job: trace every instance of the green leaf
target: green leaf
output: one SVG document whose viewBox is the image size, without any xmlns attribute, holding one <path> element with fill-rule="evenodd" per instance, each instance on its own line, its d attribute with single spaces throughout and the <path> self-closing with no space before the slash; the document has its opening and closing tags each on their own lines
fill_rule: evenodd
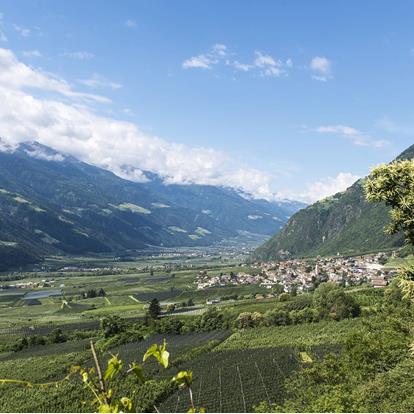
<svg viewBox="0 0 414 414">
<path fill-rule="evenodd" d="M 130 365 L 130 371 L 135 375 L 137 379 L 143 383 L 145 382 L 144 371 L 142 366 L 134 362 Z"/>
<path fill-rule="evenodd" d="M 149 357 L 154 355 L 157 351 L 158 346 L 155 344 L 153 344 L 146 352 L 144 355 L 143 360 L 144 363 Z"/>
<path fill-rule="evenodd" d="M 143 358 L 143 361 L 146 361 L 149 357 L 153 356 L 164 368 L 167 368 L 169 364 L 169 353 L 166 349 L 166 343 L 164 339 L 164 342 L 162 346 L 154 344 L 148 349 Z"/>
<path fill-rule="evenodd" d="M 188 387 L 190 386 L 192 382 L 192 378 L 193 374 L 192 371 L 180 371 L 177 375 L 172 378 L 173 383 L 174 382 L 180 387 L 185 388 L 183 387 Z"/>
<path fill-rule="evenodd" d="M 108 404 L 103 404 L 99 406 L 99 412 L 102 413 L 109 413 L 113 412 L 111 408 Z"/>
<path fill-rule="evenodd" d="M 120 400 L 123 407 L 126 411 L 131 412 L 133 408 L 133 405 L 132 400 L 126 397 L 124 397 Z"/>
<path fill-rule="evenodd" d="M 114 355 L 108 362 L 108 366 L 106 371 L 104 375 L 104 380 L 111 379 L 113 379 L 121 370 L 123 366 L 123 361 L 119 360 L 117 355 Z"/>
<path fill-rule="evenodd" d="M 164 350 L 161 353 L 161 355 L 159 361 L 161 365 L 163 365 L 164 368 L 167 368 L 169 364 L 169 357 L 170 353 L 168 351 Z"/>
</svg>

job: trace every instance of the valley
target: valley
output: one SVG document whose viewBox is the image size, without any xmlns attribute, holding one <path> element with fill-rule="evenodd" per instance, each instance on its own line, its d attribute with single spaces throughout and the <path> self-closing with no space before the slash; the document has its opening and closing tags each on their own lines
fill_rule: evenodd
<svg viewBox="0 0 414 414">
<path fill-rule="evenodd" d="M 34 143 L 21 146 L 13 153 L 0 153 L 4 163 L 0 165 L 1 238 L 0 309 L 0 408 L 5 412 L 91 412 L 105 404 L 99 399 L 90 399 L 88 392 L 103 393 L 103 386 L 113 387 L 103 398 L 128 401 L 128 411 L 151 412 L 186 412 L 190 408 L 215 412 L 370 411 L 389 406 L 400 407 L 412 406 L 409 399 L 401 397 L 397 403 L 392 394 L 370 402 L 369 398 L 380 381 L 391 381 L 394 370 L 411 373 L 412 361 L 407 354 L 412 332 L 411 270 L 414 262 L 412 247 L 402 239 L 411 240 L 410 224 L 405 233 L 384 234 L 384 224 L 401 216 L 388 214 L 389 206 L 367 201 L 364 178 L 343 192 L 306 207 L 293 201 L 273 202 L 252 199 L 227 188 L 195 185 L 169 186 L 152 175 L 149 183 L 134 183 Z M 8 162 L 21 166 L 22 177 L 10 175 L 4 167 Z M 105 380 L 90 367 L 95 363 L 97 371 L 108 359 Z M 335 385 L 341 387 L 341 402 L 330 400 Z M 380 168 L 411 168 L 410 160 Z M 38 153 L 59 158 L 59 162 L 38 158 Z M 412 146 L 398 160 L 412 159 Z M 180 375 L 187 379 L 183 387 L 177 382 Z M 401 204 L 407 203 L 403 188 Z M 130 368 L 115 380 L 126 365 Z M 158 361 L 145 362 L 149 355 Z"/>
</svg>

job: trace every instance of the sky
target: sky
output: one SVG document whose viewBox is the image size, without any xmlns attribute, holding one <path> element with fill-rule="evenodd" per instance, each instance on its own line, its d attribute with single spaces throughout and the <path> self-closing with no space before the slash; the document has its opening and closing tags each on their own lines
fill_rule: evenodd
<svg viewBox="0 0 414 414">
<path fill-rule="evenodd" d="M 168 183 L 197 183 L 229 186 L 242 189 L 256 197 L 271 200 L 287 198 L 311 202 L 343 190 L 379 163 L 388 162 L 414 142 L 414 1 L 346 0 L 331 1 L 279 0 L 254 2 L 249 0 L 204 1 L 168 0 L 79 1 L 0 0 L 0 134 L 3 150 L 15 147 L 19 142 L 35 140 L 134 181 L 146 181 L 145 171 L 157 172 Z"/>
</svg>

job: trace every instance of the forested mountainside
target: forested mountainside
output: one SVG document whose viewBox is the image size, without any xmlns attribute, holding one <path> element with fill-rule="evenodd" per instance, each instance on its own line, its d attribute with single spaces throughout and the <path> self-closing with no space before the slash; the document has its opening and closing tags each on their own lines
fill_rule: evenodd
<svg viewBox="0 0 414 414">
<path fill-rule="evenodd" d="M 304 205 L 294 202 L 271 203 L 263 200 L 248 199 L 232 189 L 199 185 L 165 185 L 159 177 L 147 172 L 148 182 L 138 183 L 123 179 L 110 172 L 82 162 L 36 143 L 25 143 L 12 152 L 6 148 L 0 155 L 0 269 L 39 261 L 46 254 L 79 254 L 143 249 L 147 246 L 163 246 L 167 247 L 208 245 L 223 239 L 236 236 L 241 232 L 270 235 L 280 228 L 287 220 L 290 215 Z"/>
<path fill-rule="evenodd" d="M 363 188 L 364 179 L 360 179 L 345 191 L 317 202 L 294 214 L 282 230 L 256 250 L 254 257 L 260 260 L 266 260 L 293 257 L 324 255 L 332 255 L 337 253 L 346 254 L 354 254 L 398 247 L 403 244 L 403 237 L 399 235 L 384 235 L 384 228 L 389 221 L 388 210 L 385 205 L 366 202 Z M 414 159 L 414 144 L 397 157 L 397 159 Z"/>
</svg>

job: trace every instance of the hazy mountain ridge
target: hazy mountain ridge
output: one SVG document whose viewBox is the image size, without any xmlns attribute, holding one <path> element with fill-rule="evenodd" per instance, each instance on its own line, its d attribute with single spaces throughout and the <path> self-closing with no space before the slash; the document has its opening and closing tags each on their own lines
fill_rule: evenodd
<svg viewBox="0 0 414 414">
<path fill-rule="evenodd" d="M 137 183 L 122 179 L 110 172 L 79 161 L 36 143 L 21 145 L 13 151 L 0 152 L 0 257 L 3 268 L 38 260 L 42 255 L 59 253 L 76 254 L 91 252 L 113 252 L 145 248 L 149 245 L 162 246 L 185 246 L 208 245 L 228 237 L 234 237 L 241 231 L 270 235 L 284 224 L 292 211 L 303 205 L 295 202 L 272 203 L 262 200 L 249 200 L 240 196 L 236 190 L 202 185 L 166 185 L 155 176 L 148 174 L 149 182 Z"/>
<path fill-rule="evenodd" d="M 388 210 L 385 205 L 366 202 L 363 188 L 364 179 L 360 179 L 345 191 L 315 203 L 293 215 L 283 229 L 255 251 L 254 258 L 261 260 L 267 260 L 294 257 L 322 255 L 332 255 L 337 253 L 354 254 L 398 247 L 404 243 L 401 235 L 384 235 L 384 228 L 389 221 Z M 397 159 L 414 159 L 414 144 L 397 157 Z"/>
</svg>

